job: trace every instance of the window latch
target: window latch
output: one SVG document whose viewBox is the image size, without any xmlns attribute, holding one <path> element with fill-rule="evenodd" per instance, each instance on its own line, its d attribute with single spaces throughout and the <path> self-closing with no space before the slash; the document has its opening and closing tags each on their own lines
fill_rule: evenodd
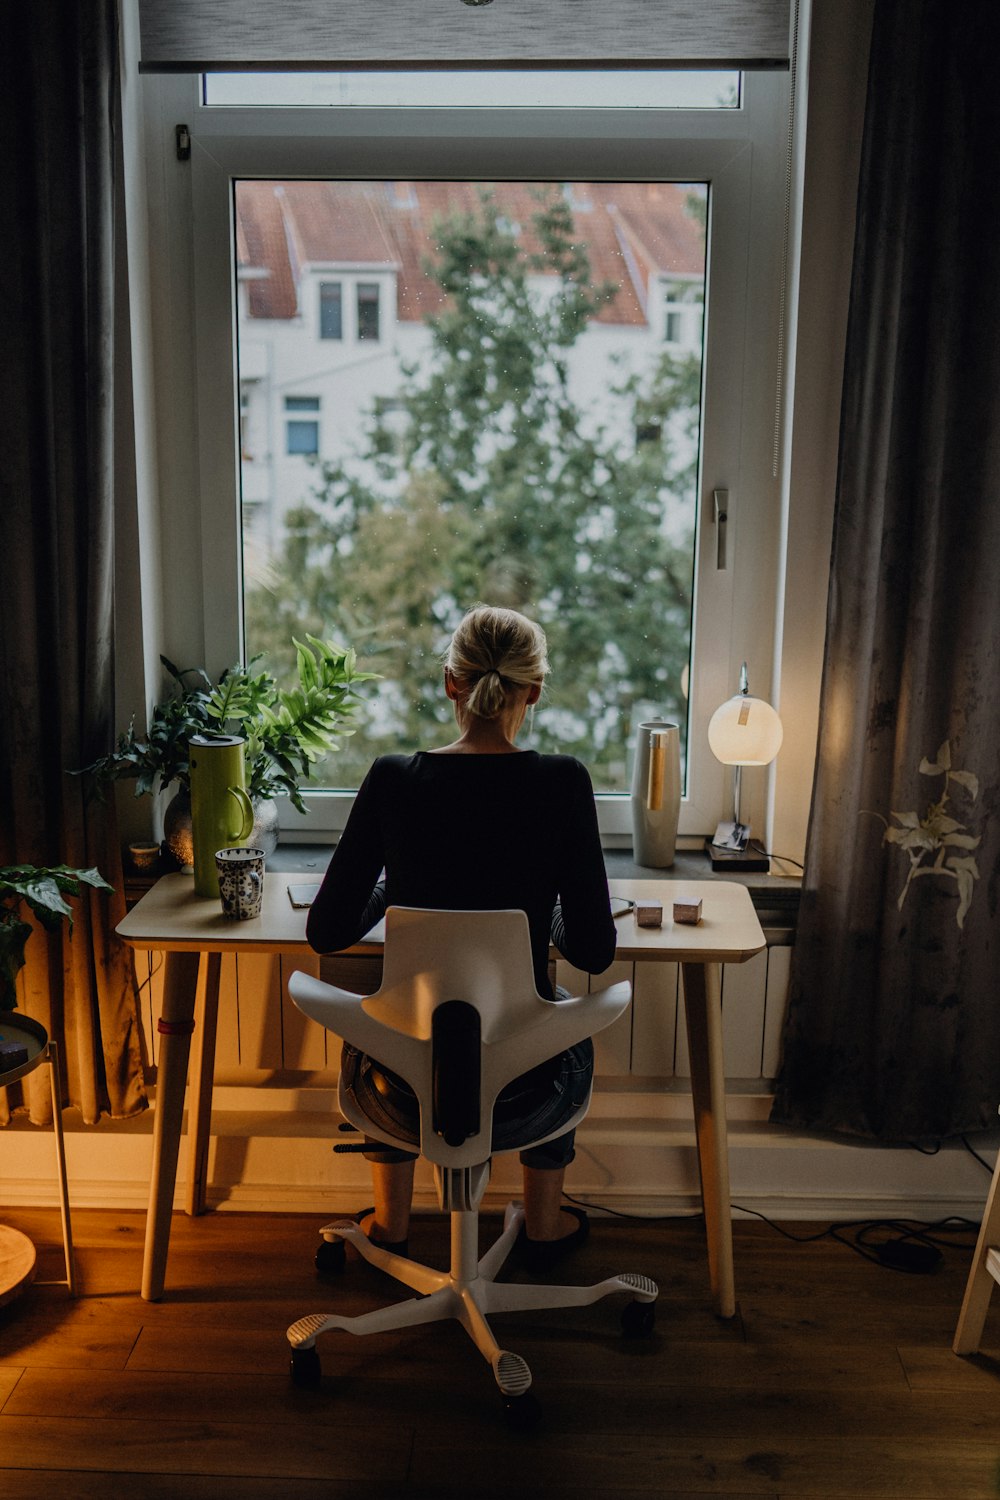
<svg viewBox="0 0 1000 1500">
<path fill-rule="evenodd" d="M 189 127 L 182 123 L 175 126 L 175 145 L 176 159 L 180 162 L 188 161 L 191 156 L 191 139 Z"/>
<path fill-rule="evenodd" d="M 727 553 L 726 549 L 729 514 L 729 492 L 725 489 L 715 489 L 713 493 L 714 509 L 714 522 L 717 533 L 716 537 L 717 553 L 716 566 L 718 570 L 725 570 L 727 566 Z"/>
</svg>

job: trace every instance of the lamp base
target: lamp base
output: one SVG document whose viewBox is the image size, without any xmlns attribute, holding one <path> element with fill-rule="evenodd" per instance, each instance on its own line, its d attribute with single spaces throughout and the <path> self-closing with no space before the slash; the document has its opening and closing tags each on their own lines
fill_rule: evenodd
<svg viewBox="0 0 1000 1500">
<path fill-rule="evenodd" d="M 712 870 L 718 872 L 729 872 L 735 874 L 768 873 L 770 869 L 769 857 L 751 843 L 748 825 L 732 823 L 720 823 L 714 836 L 705 840 L 705 851 L 710 859 Z"/>
</svg>

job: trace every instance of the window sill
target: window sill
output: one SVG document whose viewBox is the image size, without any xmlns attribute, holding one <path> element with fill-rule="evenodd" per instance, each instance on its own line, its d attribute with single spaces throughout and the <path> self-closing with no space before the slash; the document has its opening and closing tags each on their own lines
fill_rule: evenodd
<svg viewBox="0 0 1000 1500">
<path fill-rule="evenodd" d="M 652 870 L 634 863 L 631 849 L 605 849 L 605 863 L 609 877 L 620 879 L 665 876 L 676 879 L 737 881 L 747 886 L 761 923 L 769 931 L 794 931 L 798 910 L 801 882 L 799 878 L 761 873 L 738 875 L 727 872 L 722 874 L 713 872 L 708 859 L 701 851 L 679 850 L 672 868 L 668 871 Z M 308 873 L 321 877 L 332 853 L 332 845 L 303 844 L 281 843 L 268 862 L 268 870 Z"/>
</svg>

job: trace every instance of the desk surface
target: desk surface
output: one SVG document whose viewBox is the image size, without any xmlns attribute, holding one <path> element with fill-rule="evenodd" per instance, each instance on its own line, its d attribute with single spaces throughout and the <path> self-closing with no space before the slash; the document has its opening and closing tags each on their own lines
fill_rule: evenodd
<svg viewBox="0 0 1000 1500">
<path fill-rule="evenodd" d="M 661 928 L 639 928 L 633 912 L 617 919 L 619 960 L 650 959 L 703 963 L 744 961 L 765 947 L 765 940 L 747 889 L 741 884 L 716 880 L 706 881 L 627 878 L 609 881 L 611 894 L 663 903 L 664 917 Z M 303 876 L 267 873 L 261 916 L 244 922 L 223 918 L 218 899 L 195 896 L 191 874 L 172 874 L 162 877 L 141 899 L 117 927 L 118 934 L 131 945 L 165 951 L 201 951 L 234 952 L 287 950 L 306 947 L 304 909 L 293 909 L 287 895 L 287 884 L 303 884 Z M 703 920 L 696 926 L 677 924 L 671 919 L 674 901 L 703 901 Z M 365 952 L 382 943 L 383 931 L 380 924 L 349 952 Z"/>
</svg>

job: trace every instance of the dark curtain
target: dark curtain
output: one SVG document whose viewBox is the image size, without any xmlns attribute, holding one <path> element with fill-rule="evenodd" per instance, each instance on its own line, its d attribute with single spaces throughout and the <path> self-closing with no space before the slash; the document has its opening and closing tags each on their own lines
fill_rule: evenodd
<svg viewBox="0 0 1000 1500">
<path fill-rule="evenodd" d="M 114 0 L 64 5 L 4 5 L 0 71 L 0 122 L 4 144 L 3 322 L 0 396 L 0 862 L 96 866 L 117 889 L 114 897 L 89 891 L 74 902 L 74 927 L 50 938 L 39 929 L 30 938 L 20 1005 L 45 1026 L 60 1048 L 66 1097 L 92 1123 L 105 1111 L 122 1117 L 145 1107 L 136 998 L 129 955 L 113 935 L 124 909 L 120 851 L 111 808 L 84 802 L 81 782 L 65 774 L 110 748 L 113 737 L 114 376 L 115 294 L 115 191 L 120 158 L 117 18 Z M 42 1069 L 24 1081 L 33 1120 L 50 1115 Z M 20 1087 L 0 1093 L 0 1121 L 19 1103 Z"/>
<path fill-rule="evenodd" d="M 1000 111 L 995 62 L 1000 54 L 1000 8 L 993 3 L 877 0 L 872 41 L 845 372 L 837 497 L 817 765 L 784 1050 L 772 1120 L 889 1141 L 930 1141 L 995 1125 L 1000 1101 L 1000 1010 L 996 958 L 1000 823 Z"/>
</svg>

